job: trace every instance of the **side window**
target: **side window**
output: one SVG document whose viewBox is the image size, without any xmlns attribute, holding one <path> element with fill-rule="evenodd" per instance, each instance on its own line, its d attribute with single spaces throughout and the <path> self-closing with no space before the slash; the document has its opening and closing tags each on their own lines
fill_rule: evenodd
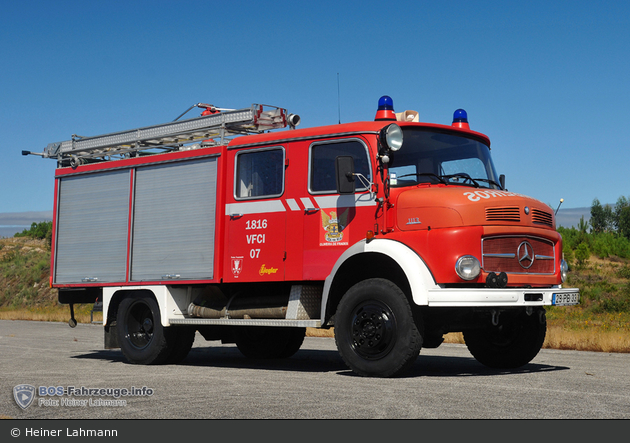
<svg viewBox="0 0 630 443">
<path fill-rule="evenodd" d="M 236 167 L 235 196 L 237 199 L 260 198 L 276 197 L 282 195 L 284 188 L 284 148 L 273 148 L 264 150 L 250 151 L 243 151 L 236 154 Z"/>
<path fill-rule="evenodd" d="M 355 173 L 361 174 L 371 182 L 372 180 L 367 148 L 361 141 L 355 139 L 349 140 L 312 144 L 310 154 L 309 189 L 312 193 L 336 193 L 335 163 L 338 156 L 352 156 L 354 160 Z M 356 184 L 356 190 L 361 191 L 367 189 L 361 181 L 357 179 Z"/>
</svg>

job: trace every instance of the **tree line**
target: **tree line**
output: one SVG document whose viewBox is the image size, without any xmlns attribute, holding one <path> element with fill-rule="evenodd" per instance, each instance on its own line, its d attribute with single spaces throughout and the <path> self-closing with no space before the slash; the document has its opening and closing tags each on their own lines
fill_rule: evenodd
<svg viewBox="0 0 630 443">
<path fill-rule="evenodd" d="M 29 237 L 39 239 L 45 239 L 48 246 L 50 249 L 52 237 L 52 221 L 44 221 L 39 223 L 35 222 L 32 223 L 30 228 L 24 230 L 20 233 L 16 233 L 13 237 Z"/>
<path fill-rule="evenodd" d="M 613 208 L 610 204 L 602 205 L 596 197 L 591 205 L 591 218 L 589 222 L 593 232 L 597 233 L 606 232 L 614 232 L 625 237 L 630 239 L 630 198 L 620 196 Z"/>
<path fill-rule="evenodd" d="M 630 259 L 630 197 L 620 196 L 615 205 L 602 205 L 598 199 L 594 199 L 591 208 L 591 218 L 587 223 L 582 216 L 577 227 L 568 228 L 557 227 L 563 238 L 563 251 L 568 264 L 575 264 L 579 267 L 585 264 L 591 254 L 601 258 L 617 257 L 626 259 Z"/>
</svg>

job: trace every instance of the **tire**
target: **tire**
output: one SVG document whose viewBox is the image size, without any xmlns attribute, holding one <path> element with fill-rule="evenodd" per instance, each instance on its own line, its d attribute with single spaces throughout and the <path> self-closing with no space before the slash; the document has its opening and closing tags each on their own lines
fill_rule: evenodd
<svg viewBox="0 0 630 443">
<path fill-rule="evenodd" d="M 302 344 L 305 336 L 305 328 L 279 327 L 243 326 L 234 329 L 235 337 L 235 342 L 239 350 L 245 357 L 253 359 L 264 359 L 287 358 L 293 355 L 298 351 Z"/>
<path fill-rule="evenodd" d="M 384 279 L 377 278 L 359 282 L 349 289 L 340 302 L 335 317 L 335 340 L 341 356 L 348 367 L 359 375 L 374 377 L 393 377 L 401 375 L 409 369 L 418 357 L 422 344 L 422 336 L 414 320 L 409 302 L 402 291 L 392 282 Z"/>
<path fill-rule="evenodd" d="M 165 363 L 174 348 L 176 338 L 174 328 L 164 328 L 161 323 L 159 307 L 154 298 L 149 295 L 142 295 L 123 299 L 119 306 L 117 316 L 117 332 L 122 353 L 129 363 L 148 365 Z"/>
<path fill-rule="evenodd" d="M 524 311 L 515 317 L 511 317 L 498 325 L 479 329 L 468 330 L 463 333 L 465 342 L 470 352 L 478 362 L 488 367 L 498 369 L 514 369 L 528 364 L 538 353 L 542 347 L 546 334 L 546 322 L 545 311 L 542 307 L 528 316 Z"/>
<path fill-rule="evenodd" d="M 196 331 L 194 328 L 186 327 L 178 327 L 173 330 L 175 334 L 174 347 L 165 362 L 169 364 L 175 364 L 179 363 L 186 358 L 192 347 L 195 339 Z"/>
<path fill-rule="evenodd" d="M 306 334 L 306 328 L 286 328 L 289 330 L 287 334 L 288 338 L 287 343 L 284 349 L 279 356 L 279 358 L 288 358 L 294 355 L 301 347 L 304 341 Z"/>
</svg>

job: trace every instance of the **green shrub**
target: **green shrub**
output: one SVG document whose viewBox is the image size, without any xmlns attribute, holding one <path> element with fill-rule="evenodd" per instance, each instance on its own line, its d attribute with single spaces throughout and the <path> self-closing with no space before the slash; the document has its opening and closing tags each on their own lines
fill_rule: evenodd
<svg viewBox="0 0 630 443">
<path fill-rule="evenodd" d="M 588 247 L 585 243 L 580 243 L 576 250 L 575 255 L 575 257 L 577 261 L 577 266 L 580 267 L 584 266 L 590 256 L 590 251 Z"/>
<path fill-rule="evenodd" d="M 629 279 L 630 281 L 630 266 L 626 265 L 618 269 L 616 273 L 619 278 Z"/>
</svg>

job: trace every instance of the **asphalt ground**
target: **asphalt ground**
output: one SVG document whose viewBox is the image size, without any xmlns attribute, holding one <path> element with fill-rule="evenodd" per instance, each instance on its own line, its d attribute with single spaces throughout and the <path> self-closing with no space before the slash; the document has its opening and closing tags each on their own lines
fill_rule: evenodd
<svg viewBox="0 0 630 443">
<path fill-rule="evenodd" d="M 542 350 L 530 364 L 516 370 L 504 371 L 491 370 L 476 362 L 464 345 L 444 344 L 436 349 L 423 349 L 411 371 L 404 378 L 376 379 L 357 376 L 345 366 L 336 349 L 334 339 L 307 337 L 301 349 L 292 358 L 279 360 L 251 360 L 244 358 L 235 346 L 205 341 L 198 333 L 192 351 L 180 365 L 140 366 L 127 363 L 119 350 L 104 350 L 102 325 L 79 324 L 75 329 L 63 323 L 0 320 L 0 418 L 23 420 L 149 419 L 153 420 L 208 419 L 318 419 L 341 420 L 354 419 L 625 419 L 630 418 L 630 355 L 574 351 Z M 14 387 L 25 384 L 33 386 L 36 392 L 30 405 L 22 409 L 14 397 Z M 140 390 L 137 396 L 116 396 L 116 390 Z M 83 389 L 84 395 L 67 395 L 68 388 Z M 63 395 L 41 395 L 40 387 L 51 388 L 51 393 Z"/>
</svg>

